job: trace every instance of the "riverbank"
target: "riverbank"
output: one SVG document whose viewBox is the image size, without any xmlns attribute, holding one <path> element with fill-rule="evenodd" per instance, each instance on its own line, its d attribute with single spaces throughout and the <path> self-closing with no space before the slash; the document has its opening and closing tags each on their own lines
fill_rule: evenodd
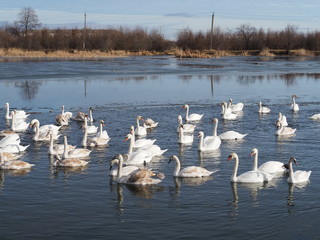
<svg viewBox="0 0 320 240">
<path fill-rule="evenodd" d="M 178 58 L 217 58 L 227 56 L 299 56 L 320 56 L 320 51 L 310 51 L 303 49 L 291 50 L 289 53 L 285 50 L 273 50 L 265 49 L 261 51 L 259 50 L 234 51 L 206 50 L 187 50 L 175 49 L 157 52 L 155 51 L 124 51 L 120 50 L 114 51 L 101 51 L 97 50 L 87 51 L 81 51 L 77 50 L 67 51 L 60 50 L 54 51 L 50 50 L 42 51 L 31 51 L 20 49 L 13 48 L 5 49 L 1 48 L 0 51 L 0 61 L 15 61 L 33 59 L 42 59 L 44 58 L 53 60 L 56 59 L 83 59 L 87 60 L 91 59 L 93 60 L 98 59 L 119 57 L 138 56 L 149 56 L 166 55 L 170 55 L 174 56 Z"/>
</svg>

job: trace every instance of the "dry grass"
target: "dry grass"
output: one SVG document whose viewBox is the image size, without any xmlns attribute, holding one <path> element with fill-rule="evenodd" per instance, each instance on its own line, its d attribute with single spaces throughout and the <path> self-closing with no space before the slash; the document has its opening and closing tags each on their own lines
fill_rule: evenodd
<svg viewBox="0 0 320 240">
<path fill-rule="evenodd" d="M 292 50 L 290 51 L 290 55 L 299 56 L 314 56 L 316 55 L 312 52 L 305 49 L 298 49 L 296 50 Z"/>
<path fill-rule="evenodd" d="M 259 54 L 261 56 L 275 56 L 275 54 L 271 53 L 270 50 L 271 49 L 265 48 L 261 50 Z"/>
</svg>

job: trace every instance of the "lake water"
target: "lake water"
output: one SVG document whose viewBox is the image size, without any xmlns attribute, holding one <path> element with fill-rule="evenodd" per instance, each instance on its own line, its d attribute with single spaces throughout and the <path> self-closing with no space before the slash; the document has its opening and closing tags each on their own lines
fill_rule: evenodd
<svg viewBox="0 0 320 240">
<path fill-rule="evenodd" d="M 103 119 L 111 139 L 107 147 L 93 149 L 88 167 L 74 170 L 58 169 L 50 167 L 47 144 L 32 142 L 32 133 L 21 134 L 22 145 L 31 145 L 21 159 L 36 165 L 29 171 L 0 171 L 0 225 L 1 239 L 165 239 L 275 239 L 319 239 L 319 195 L 320 181 L 319 166 L 320 122 L 307 119 L 312 115 L 320 112 L 320 58 L 248 57 L 228 57 L 217 59 L 178 59 L 165 57 L 140 57 L 120 58 L 97 61 L 32 61 L 0 62 L 0 104 L 8 102 L 12 108 L 21 108 L 31 113 L 28 120 L 38 118 L 41 124 L 52 124 L 62 105 L 75 114 L 79 111 L 88 112 L 89 107 L 94 107 L 93 117 L 97 120 Z M 109 177 L 109 163 L 115 154 L 127 152 L 129 142 L 122 142 L 138 115 L 158 121 L 158 127 L 148 133 L 147 138 L 157 139 L 156 143 L 163 149 L 168 149 L 164 156 L 151 162 L 148 166 L 163 173 L 167 176 L 160 184 L 153 186 L 137 186 L 118 184 Z M 250 170 L 252 165 L 251 150 L 255 147 L 259 149 L 259 164 L 271 160 L 286 162 L 293 155 L 300 164 L 294 170 L 313 170 L 309 182 L 302 185 L 289 185 L 285 174 L 266 184 L 230 184 L 234 161 L 227 162 L 228 155 L 233 152 L 238 153 L 240 160 L 239 173 Z M 205 118 L 197 124 L 195 135 L 200 131 L 212 136 L 211 118 L 219 118 L 218 134 L 231 129 L 248 134 L 243 141 L 223 142 L 218 150 L 210 154 L 199 155 L 197 137 L 192 145 L 182 146 L 177 143 L 177 114 L 185 116 L 184 104 L 190 104 L 190 112 L 203 113 Z M 174 154 L 181 158 L 182 166 L 199 165 L 211 170 L 219 170 L 212 177 L 201 179 L 176 179 L 172 177 L 174 163 L 168 164 L 169 157 Z M 246 104 L 243 111 L 236 121 L 222 121 L 220 103 L 229 99 Z M 274 123 L 280 111 L 286 115 L 290 126 L 298 129 L 295 136 L 288 138 L 276 138 Z M 71 122 L 70 126 L 62 128 L 61 133 L 68 136 L 69 143 L 80 146 L 82 135 L 79 123 Z M 290 110 L 292 93 L 298 95 L 299 113 L 293 114 Z M 271 114 L 261 116 L 257 113 L 259 101 L 271 108 Z M 7 128 L 4 108 L 0 113 L 0 130 Z"/>
</svg>

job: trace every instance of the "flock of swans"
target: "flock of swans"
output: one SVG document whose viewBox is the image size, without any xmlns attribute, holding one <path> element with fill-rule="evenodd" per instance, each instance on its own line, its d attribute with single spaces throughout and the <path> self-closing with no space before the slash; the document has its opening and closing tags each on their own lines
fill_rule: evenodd
<svg viewBox="0 0 320 240">
<path fill-rule="evenodd" d="M 6 110 L 5 119 L 11 121 L 10 128 L 0 131 L 0 169 L 21 169 L 30 168 L 35 165 L 18 159 L 29 146 L 21 146 L 19 134 L 31 129 L 33 133 L 33 141 L 46 142 L 48 146 L 48 154 L 53 156 L 52 167 L 77 167 L 86 166 L 89 162 L 87 158 L 96 146 L 107 146 L 110 139 L 108 132 L 103 129 L 104 125 L 103 119 L 100 123 L 99 128 L 93 125 L 92 108 L 90 108 L 88 114 L 79 111 L 74 118 L 72 112 L 66 112 L 63 105 L 61 113 L 55 117 L 55 124 L 40 125 L 39 119 L 32 119 L 30 123 L 26 121 L 30 115 L 22 110 L 9 111 L 9 103 L 5 103 Z M 117 154 L 110 162 L 110 175 L 119 183 L 144 185 L 149 184 L 158 184 L 165 177 L 163 173 L 148 168 L 145 166 L 155 158 L 163 155 L 169 149 L 162 149 L 155 143 L 157 139 L 147 139 L 148 129 L 157 127 L 159 123 L 149 118 L 145 119 L 139 115 L 136 119 L 136 127 L 131 126 L 129 131 L 124 140 L 129 142 L 128 152 L 121 154 Z M 258 167 L 258 149 L 254 148 L 251 153 L 254 158 L 251 170 L 238 175 L 239 157 L 235 152 L 230 154 L 227 161 L 234 160 L 234 167 L 231 178 L 231 182 L 253 183 L 267 182 L 285 172 L 289 174 L 287 181 L 291 183 L 309 182 L 311 171 L 293 171 L 293 163 L 297 165 L 297 160 L 291 156 L 287 164 L 276 161 L 268 161 Z M 214 124 L 212 136 L 205 136 L 203 131 L 199 131 L 197 135 L 199 139 L 198 152 L 209 152 L 219 149 L 223 141 L 235 141 L 246 137 L 247 135 L 232 130 L 224 132 L 218 135 L 218 118 L 213 118 L 212 123 Z M 193 143 L 198 122 L 203 118 L 203 114 L 189 113 L 189 105 L 185 104 L 182 108 L 186 109 L 185 122 L 180 114 L 177 118 L 177 141 L 180 145 Z M 173 173 L 174 177 L 191 178 L 208 177 L 217 171 L 208 170 L 199 166 L 188 166 L 181 169 L 181 162 L 175 154 L 169 158 L 169 162 L 175 162 L 175 167 Z M 73 145 L 68 144 L 67 136 L 63 136 L 63 144 L 58 144 L 54 142 L 61 137 L 60 129 L 71 121 L 82 122 L 83 136 L 81 144 L 83 148 L 77 148 Z M 224 100 L 221 104 L 221 120 L 235 120 L 245 107 L 243 103 L 233 104 L 231 98 L 227 104 Z M 294 135 L 297 130 L 289 127 L 285 116 L 281 112 L 275 124 L 276 128 L 275 135 Z M 292 102 L 290 109 L 295 112 L 300 110 L 296 101 L 297 95 L 292 95 Z M 259 101 L 259 114 L 267 114 L 271 112 L 270 108 L 263 106 Z M 320 119 L 320 114 L 315 114 L 309 118 Z"/>
</svg>

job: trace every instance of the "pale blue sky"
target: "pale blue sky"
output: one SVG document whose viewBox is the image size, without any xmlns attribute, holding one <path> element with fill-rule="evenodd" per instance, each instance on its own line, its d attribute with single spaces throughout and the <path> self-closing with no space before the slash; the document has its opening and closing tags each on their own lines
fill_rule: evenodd
<svg viewBox="0 0 320 240">
<path fill-rule="evenodd" d="M 87 12 L 87 26 L 94 28 L 100 28 L 125 26 L 134 27 L 139 26 L 149 29 L 155 28 L 159 30 L 168 38 L 175 38 L 177 32 L 182 29 L 189 28 L 194 31 L 209 31 L 211 26 L 211 16 L 214 11 L 215 15 L 215 26 L 219 26 L 223 30 L 234 30 L 242 24 L 250 24 L 258 28 L 278 30 L 282 30 L 289 24 L 295 25 L 299 31 L 311 31 L 320 30 L 320 0 L 267 0 L 194 0 L 86 0 L 56 0 L 52 1 L 46 0 L 0 0 L 0 23 L 7 22 L 14 22 L 17 18 L 18 12 L 24 7 L 32 7 L 38 15 L 40 21 L 44 26 L 53 27 L 65 27 L 67 28 L 76 26 L 80 29 L 83 25 L 84 12 Z"/>
</svg>

